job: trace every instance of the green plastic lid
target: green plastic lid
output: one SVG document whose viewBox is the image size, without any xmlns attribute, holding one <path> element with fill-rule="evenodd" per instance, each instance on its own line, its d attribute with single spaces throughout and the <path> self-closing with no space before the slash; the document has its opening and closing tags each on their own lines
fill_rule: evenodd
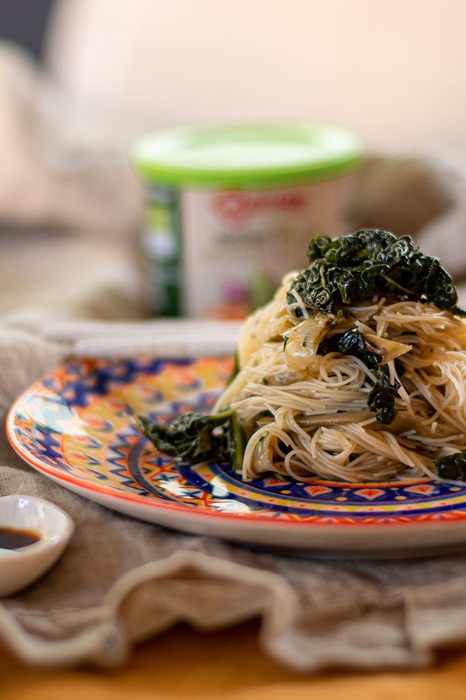
<svg viewBox="0 0 466 700">
<path fill-rule="evenodd" d="M 361 160 L 363 151 L 359 138 L 352 132 L 339 127 L 315 124 L 298 124 L 260 125 L 256 124 L 210 127 L 181 127 L 164 129 L 142 136 L 134 145 L 130 156 L 135 167 L 143 181 L 183 187 L 247 188 L 289 185 L 324 179 L 344 173 L 356 167 Z"/>
</svg>

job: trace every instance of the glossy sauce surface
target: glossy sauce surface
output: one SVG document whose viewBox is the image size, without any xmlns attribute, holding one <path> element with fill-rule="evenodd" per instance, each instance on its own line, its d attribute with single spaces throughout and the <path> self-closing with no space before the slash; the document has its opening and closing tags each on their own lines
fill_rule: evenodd
<svg viewBox="0 0 466 700">
<path fill-rule="evenodd" d="M 0 526 L 0 548 L 7 549 L 18 549 L 32 544 L 39 541 L 41 539 L 40 534 L 32 530 L 31 530 Z"/>
</svg>

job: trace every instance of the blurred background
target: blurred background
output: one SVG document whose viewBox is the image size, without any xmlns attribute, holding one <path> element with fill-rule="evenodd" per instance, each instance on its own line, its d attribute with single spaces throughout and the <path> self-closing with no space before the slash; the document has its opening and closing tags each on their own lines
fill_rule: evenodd
<svg viewBox="0 0 466 700">
<path fill-rule="evenodd" d="M 368 148 L 401 152 L 430 148 L 447 150 L 464 149 L 464 128 L 466 84 L 464 27 L 466 22 L 466 7 L 462 0 L 392 0 L 388 3 L 381 0 L 246 0 L 172 0 L 168 3 L 157 0 L 2 0 L 0 34 L 20 41 L 38 57 L 69 104 L 69 130 L 89 132 L 91 125 L 102 128 L 101 138 L 132 136 L 140 130 L 167 124 L 230 120 L 307 120 L 344 124 L 362 135 Z"/>
<path fill-rule="evenodd" d="M 3 156 L 0 162 L 0 220 L 3 255 L 10 255 L 2 273 L 1 289 L 7 290 L 19 265 L 25 280 L 40 274 L 48 280 L 33 299 L 56 300 L 55 284 L 67 280 L 70 255 L 82 274 L 82 286 L 105 282 L 105 272 L 92 272 L 96 259 L 114 263 L 108 279 L 113 295 L 123 276 L 126 282 L 122 315 L 137 313 L 137 272 L 125 265 L 140 227 L 143 192 L 129 164 L 127 151 L 134 138 L 147 130 L 168 125 L 260 120 L 312 121 L 343 125 L 362 137 L 371 165 L 364 171 L 354 207 L 356 222 L 414 234 L 423 228 L 428 252 L 451 257 L 455 274 L 463 273 L 464 261 L 449 253 L 464 237 L 463 173 L 466 161 L 466 44 L 464 37 L 466 6 L 463 0 L 318 0 L 130 0 L 0 0 L 0 139 Z M 42 262 L 23 263 L 31 238 L 20 244 L 12 231 L 18 228 L 42 231 Z M 104 300 L 89 296 L 88 313 L 107 314 Z M 21 291 L 0 300 L 5 309 L 16 308 Z M 64 231 L 81 232 L 87 241 L 72 249 L 72 234 L 62 235 Z M 444 214 L 443 239 L 431 224 Z"/>
</svg>

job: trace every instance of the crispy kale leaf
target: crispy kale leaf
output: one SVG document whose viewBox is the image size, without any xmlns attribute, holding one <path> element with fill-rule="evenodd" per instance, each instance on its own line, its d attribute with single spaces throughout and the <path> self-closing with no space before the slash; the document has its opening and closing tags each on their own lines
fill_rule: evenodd
<svg viewBox="0 0 466 700">
<path fill-rule="evenodd" d="M 345 355 L 352 355 L 358 358 L 367 366 L 375 380 L 374 384 L 368 396 L 368 406 L 371 411 L 375 412 L 377 421 L 389 425 L 396 418 L 395 400 L 400 386 L 398 382 L 391 385 L 387 368 L 378 365 L 380 358 L 374 353 L 367 350 L 363 335 L 358 329 L 351 329 L 341 334 L 337 334 L 323 340 L 319 345 L 318 354 L 325 354 L 332 352 L 339 352 Z"/>
<path fill-rule="evenodd" d="M 185 461 L 193 464 L 203 461 L 226 458 L 231 460 L 234 468 L 239 467 L 242 461 L 242 453 L 244 449 L 244 436 L 232 410 L 228 410 L 217 414 L 203 414 L 192 412 L 181 415 L 169 423 L 157 423 L 146 417 L 142 416 L 138 417 L 140 429 L 159 451 L 181 461 Z"/>
<path fill-rule="evenodd" d="M 217 459 L 229 459 L 234 469 L 241 470 L 246 438 L 233 410 L 227 410 L 217 414 L 203 414 L 195 412 L 189 412 L 178 417 L 167 423 L 157 423 L 148 417 L 138 416 L 137 424 L 139 429 L 154 445 L 162 453 L 171 456 L 180 461 L 185 461 L 192 464 Z M 239 372 L 238 357 L 235 353 L 235 361 L 232 373 L 227 383 L 227 387 Z"/>
<path fill-rule="evenodd" d="M 433 461 L 439 477 L 445 479 L 461 481 L 466 481 L 466 452 L 459 452 Z"/>
<path fill-rule="evenodd" d="M 318 353 L 323 355 L 332 352 L 339 352 L 346 355 L 352 355 L 360 359 L 370 368 L 375 367 L 380 361 L 380 357 L 374 353 L 367 350 L 363 335 L 360 330 L 354 328 L 339 334 L 334 335 L 323 339 L 319 345 Z"/>
<path fill-rule="evenodd" d="M 368 406 L 371 411 L 375 412 L 376 416 L 378 422 L 388 425 L 393 422 L 396 416 L 396 410 L 394 406 L 395 401 L 400 385 L 397 381 L 391 385 L 388 372 L 385 367 L 378 367 L 371 372 L 376 377 L 376 381 L 368 396 Z"/>
<path fill-rule="evenodd" d="M 153 422 L 142 416 L 138 417 L 145 435 L 160 451 L 173 457 L 191 462 L 207 460 L 225 450 L 227 445 L 227 435 L 230 416 L 229 412 L 212 415 L 204 415 L 193 411 L 182 415 L 167 424 Z"/>
<path fill-rule="evenodd" d="M 292 313 L 299 318 L 304 314 L 296 300 L 297 295 L 306 308 L 332 314 L 337 306 L 357 303 L 371 298 L 374 293 L 431 303 L 460 315 L 466 315 L 466 311 L 457 307 L 458 299 L 456 289 L 450 276 L 441 266 L 439 260 L 421 253 L 409 236 L 397 237 L 388 232 L 375 229 L 364 229 L 350 235 L 332 239 L 326 236 L 313 238 L 308 249 L 309 265 L 296 279 L 288 292 L 287 301 Z"/>
</svg>

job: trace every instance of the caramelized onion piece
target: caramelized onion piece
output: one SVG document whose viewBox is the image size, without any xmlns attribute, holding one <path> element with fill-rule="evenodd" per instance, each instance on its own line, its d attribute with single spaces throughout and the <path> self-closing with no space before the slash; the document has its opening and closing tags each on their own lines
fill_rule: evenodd
<svg viewBox="0 0 466 700">
<path fill-rule="evenodd" d="M 369 333 L 371 334 L 363 334 L 364 339 L 369 349 L 381 357 L 380 365 L 385 364 L 394 359 L 412 350 L 413 346 L 381 337 L 375 334 Z"/>
<path fill-rule="evenodd" d="M 252 461 L 254 465 L 254 471 L 257 473 L 271 472 L 276 471 L 273 464 L 273 437 L 270 433 L 266 433 L 258 442 L 254 449 L 253 454 Z"/>
<path fill-rule="evenodd" d="M 264 384 L 272 386 L 288 386 L 297 382 L 301 381 L 305 379 L 308 374 L 304 371 L 292 370 L 294 371 L 278 372 L 272 374 L 268 374 L 264 376 Z"/>
<path fill-rule="evenodd" d="M 319 312 L 314 316 L 300 323 L 284 334 L 285 340 L 285 359 L 290 370 L 303 370 L 310 364 L 316 354 L 320 342 L 336 317 L 332 314 L 328 315 Z"/>
</svg>

